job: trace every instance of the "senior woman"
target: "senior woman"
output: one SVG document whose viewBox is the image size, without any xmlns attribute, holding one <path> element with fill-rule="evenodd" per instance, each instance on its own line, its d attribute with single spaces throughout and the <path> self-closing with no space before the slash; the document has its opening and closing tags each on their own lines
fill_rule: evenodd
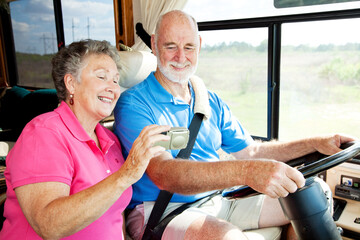
<svg viewBox="0 0 360 240">
<path fill-rule="evenodd" d="M 0 235 L 0 239 L 103 239 L 124 239 L 123 222 L 123 211 L 129 202 L 132 194 L 131 185 L 143 175 L 150 159 L 166 149 L 152 145 L 157 141 L 169 139 L 160 132 L 166 131 L 171 127 L 154 125 L 145 127 L 135 142 L 126 161 L 122 157 L 120 144 L 113 133 L 99 124 L 100 120 L 110 115 L 120 94 L 119 79 L 119 58 L 116 48 L 105 41 L 86 40 L 75 42 L 59 51 L 52 60 L 53 69 L 52 74 L 60 103 L 59 107 L 52 112 L 40 115 L 27 124 L 15 145 L 7 157 L 6 180 L 8 189 L 4 213 L 6 218 Z"/>
</svg>

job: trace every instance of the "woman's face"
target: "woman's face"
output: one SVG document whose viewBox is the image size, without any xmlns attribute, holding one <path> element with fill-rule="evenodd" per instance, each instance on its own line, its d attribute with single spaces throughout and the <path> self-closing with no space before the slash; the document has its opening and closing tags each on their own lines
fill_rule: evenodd
<svg viewBox="0 0 360 240">
<path fill-rule="evenodd" d="M 74 95 L 74 103 L 73 108 L 75 115 L 79 118 L 98 121 L 110 115 L 111 114 L 120 95 L 120 86 L 118 85 L 119 79 L 119 73 L 116 65 L 112 58 L 104 54 L 91 54 L 84 59 L 84 63 L 82 71 L 80 71 L 80 84 L 76 80 Z"/>
</svg>

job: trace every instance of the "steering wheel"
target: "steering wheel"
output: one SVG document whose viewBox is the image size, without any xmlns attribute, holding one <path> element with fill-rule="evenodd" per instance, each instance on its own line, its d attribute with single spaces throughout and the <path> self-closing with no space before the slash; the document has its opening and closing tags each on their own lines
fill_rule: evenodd
<svg viewBox="0 0 360 240">
<path fill-rule="evenodd" d="M 360 152 L 360 141 L 354 141 L 340 145 L 343 150 L 337 153 L 326 157 L 318 152 L 312 153 L 296 159 L 292 160 L 288 162 L 289 165 L 294 167 L 300 165 L 304 165 L 297 168 L 304 176 L 306 178 L 311 177 L 323 171 L 327 170 L 340 164 L 357 156 Z M 224 189 L 222 193 L 222 196 L 228 199 L 236 199 L 248 197 L 261 194 L 248 186 L 236 186 L 236 187 Z"/>
</svg>

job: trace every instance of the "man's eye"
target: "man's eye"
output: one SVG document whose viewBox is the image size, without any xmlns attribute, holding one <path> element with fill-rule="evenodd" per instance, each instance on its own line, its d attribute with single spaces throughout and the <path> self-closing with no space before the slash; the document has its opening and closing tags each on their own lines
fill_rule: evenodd
<svg viewBox="0 0 360 240">
<path fill-rule="evenodd" d="M 105 78 L 105 76 L 98 76 L 99 79 L 104 80 Z"/>
</svg>

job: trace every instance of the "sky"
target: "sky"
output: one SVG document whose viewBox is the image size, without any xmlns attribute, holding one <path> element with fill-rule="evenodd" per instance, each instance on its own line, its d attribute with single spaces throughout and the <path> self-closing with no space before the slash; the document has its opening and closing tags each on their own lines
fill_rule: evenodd
<svg viewBox="0 0 360 240">
<path fill-rule="evenodd" d="M 10 3 L 11 14 L 12 18 L 13 30 L 15 37 L 15 41 L 16 51 L 31 53 L 52 53 L 57 51 L 57 44 L 54 17 L 53 0 L 23 0 Z M 113 0 L 99 0 L 95 1 L 83 0 L 62 0 L 63 19 L 65 39 L 65 44 L 82 39 L 90 38 L 110 41 L 114 46 L 115 42 Z"/>
<path fill-rule="evenodd" d="M 193 16 L 198 22 L 205 21 L 255 17 L 274 16 L 322 11 L 328 11 L 335 10 L 339 8 L 346 9 L 360 8 L 360 1 L 344 3 L 288 8 L 279 9 L 275 8 L 272 0 L 256 0 L 256 5 L 254 5 L 255 0 L 228 0 L 224 1 L 214 0 L 197 0 L 188 2 L 184 10 Z M 356 42 L 360 43 L 360 31 L 356 30 L 360 24 L 360 19 L 350 19 L 352 20 L 331 21 L 331 25 L 328 21 L 320 21 L 308 23 L 294 23 L 282 25 L 282 45 L 294 45 L 307 44 L 311 46 L 317 46 L 321 44 L 333 44 L 340 45 L 349 42 L 349 39 L 356 39 Z M 250 43 L 255 46 L 259 45 L 263 40 L 267 39 L 267 29 L 255 29 L 235 31 L 224 31 L 220 34 L 209 31 L 201 33 L 204 44 L 213 45 L 226 39 L 230 42 L 234 39 Z M 337 34 L 333 34 L 336 29 Z"/>
<path fill-rule="evenodd" d="M 15 39 L 16 51 L 41 54 L 57 52 L 57 45 L 52 0 L 22 0 L 10 2 L 10 6 Z M 62 0 L 63 18 L 64 23 L 65 43 L 68 44 L 75 40 L 90 38 L 110 41 L 114 46 L 115 42 L 113 0 Z M 254 8 L 254 0 L 193 0 L 189 0 L 184 10 L 194 16 L 198 22 L 204 21 L 237 18 L 243 18 L 282 15 L 292 13 L 300 13 L 319 10 L 332 10 L 340 6 L 347 8 L 360 8 L 360 1 L 338 4 L 331 4 L 316 6 L 282 9 L 275 9 L 272 0 L 257 0 Z M 284 24 L 282 28 L 283 38 L 281 42 L 285 45 L 292 45 L 307 44 L 313 46 L 321 44 L 346 44 L 350 39 L 355 42 L 360 43 L 360 31 L 355 30 L 360 24 L 360 19 L 348 19 L 328 22 L 322 21 L 317 22 Z M 262 28 L 258 29 L 245 29 L 219 32 L 201 32 L 204 45 L 214 45 L 223 42 L 237 41 L 250 43 L 255 46 L 259 45 L 263 40 L 267 39 L 267 29 Z"/>
</svg>

